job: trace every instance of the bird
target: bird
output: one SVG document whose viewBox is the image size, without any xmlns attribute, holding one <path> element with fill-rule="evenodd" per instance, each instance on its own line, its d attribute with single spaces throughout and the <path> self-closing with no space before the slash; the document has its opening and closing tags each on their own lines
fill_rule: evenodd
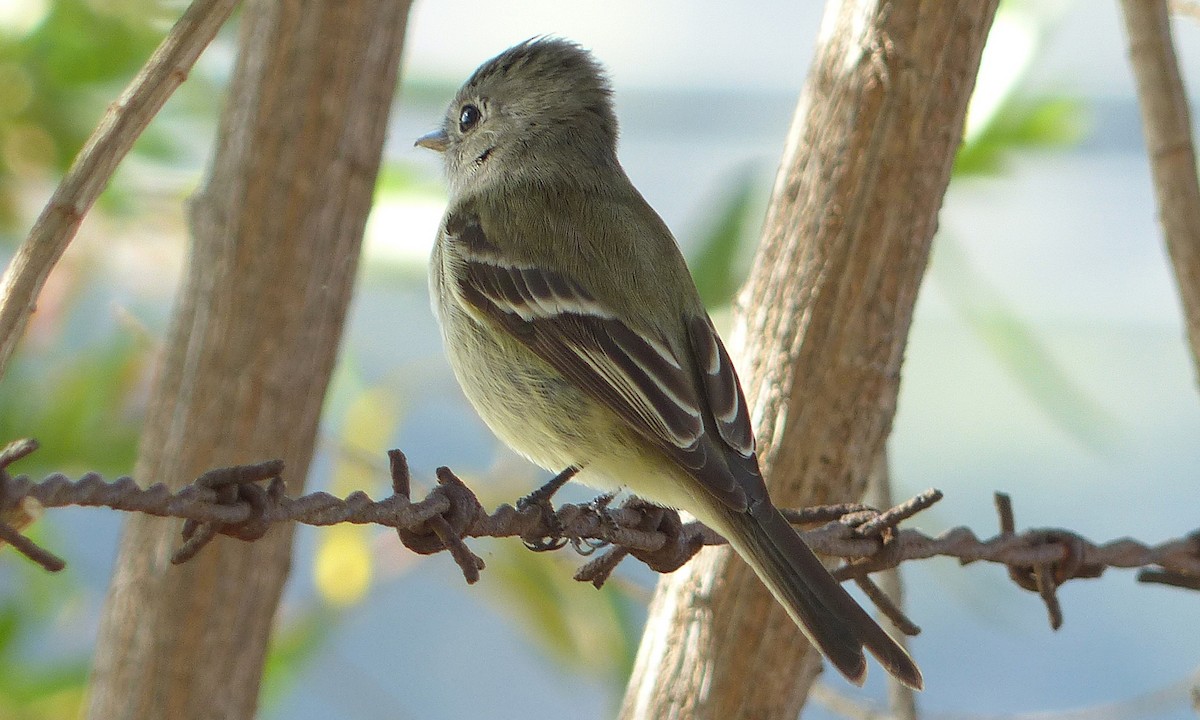
<svg viewBox="0 0 1200 720">
<path fill-rule="evenodd" d="M 786 610 L 806 637 L 850 682 L 862 685 L 867 670 L 864 649 L 903 684 L 920 690 L 924 681 L 916 664 L 831 575 L 771 501 L 760 469 L 748 407 L 732 360 L 707 313 L 670 229 L 629 180 L 617 157 L 618 126 L 608 76 L 590 52 L 567 38 L 540 36 L 520 43 L 482 64 L 457 91 L 440 125 L 414 144 L 441 153 L 449 199 L 430 258 L 430 295 L 451 367 L 467 399 L 498 438 L 537 465 L 608 492 L 624 490 L 650 503 L 687 512 L 724 536 Z"/>
</svg>

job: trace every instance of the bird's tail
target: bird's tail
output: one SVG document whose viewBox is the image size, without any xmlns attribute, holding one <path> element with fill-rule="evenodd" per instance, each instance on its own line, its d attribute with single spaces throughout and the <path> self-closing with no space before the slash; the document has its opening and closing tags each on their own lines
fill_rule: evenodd
<svg viewBox="0 0 1200 720">
<path fill-rule="evenodd" d="M 866 668 L 863 647 L 875 656 L 885 669 L 910 688 L 921 689 L 923 685 L 922 675 L 911 657 L 880 627 L 830 574 L 779 511 L 768 500 L 740 513 L 725 506 L 718 511 L 725 527 L 719 528 L 740 555 L 747 561 L 774 596 L 784 607 L 809 640 L 850 681 L 861 686 L 865 678 Z"/>
</svg>

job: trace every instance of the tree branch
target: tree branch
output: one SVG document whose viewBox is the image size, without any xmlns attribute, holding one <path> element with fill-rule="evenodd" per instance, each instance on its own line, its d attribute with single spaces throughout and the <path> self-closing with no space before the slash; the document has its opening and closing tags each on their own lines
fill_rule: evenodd
<svg viewBox="0 0 1200 720">
<path fill-rule="evenodd" d="M 80 224 L 134 143 L 175 90 L 186 78 L 197 59 L 238 4 L 238 0 L 196 0 L 186 10 L 135 78 L 109 109 L 58 186 L 0 279 L 0 377 L 36 305 L 36 300 L 48 276 L 73 238 Z"/>
<path fill-rule="evenodd" d="M 795 507 L 859 498 L 893 421 L 908 330 L 983 47 L 998 1 L 855 0 L 828 3 L 812 63 L 788 136 L 753 267 L 740 296 L 728 347 L 737 365 L 754 425 L 763 475 L 775 505 Z M 659 583 L 619 717 L 623 720 L 655 720 L 659 718 L 795 720 L 820 662 L 793 621 L 746 564 L 727 551 L 710 552 Z"/>
<path fill-rule="evenodd" d="M 1200 189 L 1186 93 L 1172 40 L 1168 4 L 1163 0 L 1121 0 L 1143 122 L 1143 127 L 1165 242 L 1172 262 L 1182 302 L 1186 328 L 1196 369 L 1200 373 Z"/>
<path fill-rule="evenodd" d="M 273 456 L 287 461 L 292 492 L 300 495 L 316 439 L 319 418 L 343 333 L 396 86 L 410 0 L 247 1 L 239 18 L 239 43 L 208 169 L 188 208 L 191 244 L 146 410 L 134 476 L 153 478 L 176 490 L 207 469 Z M 247 548 L 229 541 L 212 542 L 196 560 L 178 569 L 167 562 L 181 525 L 138 513 L 126 523 L 98 632 L 85 716 L 94 720 L 194 720 L 255 718 L 262 674 L 274 617 L 291 562 L 292 525 L 273 524 L 267 536 Z M 270 506 L 268 490 L 245 485 L 232 490 L 237 501 Z M 185 524 L 191 549 L 202 546 L 218 527 L 200 522 Z M 267 526 L 251 521 L 240 529 L 250 534 Z"/>
</svg>

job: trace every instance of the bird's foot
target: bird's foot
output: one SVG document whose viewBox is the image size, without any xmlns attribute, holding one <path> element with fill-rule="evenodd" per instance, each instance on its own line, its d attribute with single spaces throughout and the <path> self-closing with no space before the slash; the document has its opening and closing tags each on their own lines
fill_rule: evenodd
<svg viewBox="0 0 1200 720">
<path fill-rule="evenodd" d="M 602 529 L 606 535 L 610 535 L 619 528 L 608 509 L 617 494 L 612 491 L 596 497 L 588 504 L 595 513 Z M 570 541 L 579 555 L 588 556 L 597 550 L 610 545 L 610 541 L 598 538 L 575 538 Z"/>
<path fill-rule="evenodd" d="M 523 512 L 532 508 L 539 512 L 545 533 L 536 537 L 526 537 L 522 539 L 527 548 L 536 552 L 552 551 L 563 547 L 570 541 L 562 535 L 564 530 L 551 502 L 552 497 L 578 472 L 579 468 L 573 466 L 564 470 L 538 489 L 518 500 L 516 506 L 517 510 Z"/>
</svg>

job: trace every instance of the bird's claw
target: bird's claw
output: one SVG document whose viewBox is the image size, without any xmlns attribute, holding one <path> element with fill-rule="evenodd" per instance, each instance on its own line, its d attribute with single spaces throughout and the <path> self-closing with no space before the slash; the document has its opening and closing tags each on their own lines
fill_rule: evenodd
<svg viewBox="0 0 1200 720">
<path fill-rule="evenodd" d="M 570 542 L 564 535 L 564 529 L 550 500 L 558 490 L 578 472 L 578 467 L 569 467 L 561 472 L 544 485 L 518 500 L 516 504 L 517 510 L 522 512 L 531 509 L 537 509 L 542 520 L 542 527 L 548 531 L 539 537 L 521 539 L 527 548 L 535 552 L 546 552 L 560 549 Z"/>
<path fill-rule="evenodd" d="M 608 507 L 615 497 L 616 493 L 609 492 L 596 497 L 588 504 L 596 514 L 601 527 L 605 534 L 610 534 L 617 529 L 617 524 L 608 511 Z M 610 545 L 610 541 L 598 538 L 573 538 L 570 542 L 578 553 L 583 556 L 589 556 L 597 550 Z"/>
</svg>

